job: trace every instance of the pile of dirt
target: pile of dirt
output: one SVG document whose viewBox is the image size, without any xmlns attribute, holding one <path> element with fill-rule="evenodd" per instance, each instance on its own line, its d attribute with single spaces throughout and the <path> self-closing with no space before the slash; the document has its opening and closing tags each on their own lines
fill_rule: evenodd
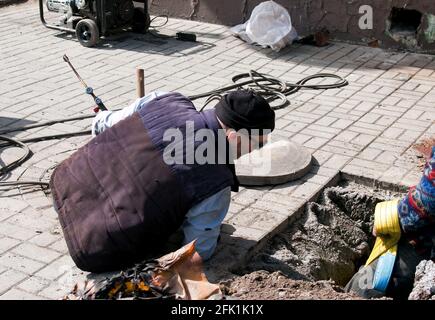
<svg viewBox="0 0 435 320">
<path fill-rule="evenodd" d="M 397 198 L 401 198 L 403 194 L 380 189 L 373 189 L 351 182 L 346 182 L 337 187 L 326 188 L 318 202 L 308 203 L 307 208 L 300 218 L 291 225 L 287 230 L 271 239 L 262 251 L 256 255 L 240 273 L 243 276 L 236 278 L 225 284 L 228 293 L 241 299 L 356 299 L 355 295 L 344 292 L 342 288 L 365 262 L 369 255 L 375 239 L 372 233 L 375 205 L 380 202 Z"/>
<path fill-rule="evenodd" d="M 316 282 L 300 281 L 289 279 L 279 272 L 270 273 L 265 271 L 257 271 L 238 278 L 231 282 L 221 284 L 221 288 L 223 293 L 242 300 L 333 300 L 356 300 L 360 299 L 358 296 L 343 292 L 343 290 L 332 282 L 328 281 L 320 281 Z"/>
</svg>

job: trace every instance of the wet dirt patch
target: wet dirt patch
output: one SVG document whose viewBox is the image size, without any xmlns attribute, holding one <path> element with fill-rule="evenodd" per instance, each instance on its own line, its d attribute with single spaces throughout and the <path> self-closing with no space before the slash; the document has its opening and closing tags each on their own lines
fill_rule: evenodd
<svg viewBox="0 0 435 320">
<path fill-rule="evenodd" d="M 299 286 L 303 292 L 306 288 L 308 297 L 336 299 L 336 293 L 340 293 L 340 299 L 344 298 L 342 289 L 359 268 L 366 260 L 369 255 L 375 239 L 372 233 L 375 205 L 380 202 L 402 197 L 401 193 L 381 189 L 371 188 L 351 182 L 343 182 L 339 186 L 326 188 L 317 202 L 308 203 L 305 212 L 285 231 L 277 235 L 268 242 L 263 250 L 256 254 L 241 272 L 244 276 L 235 280 L 236 286 L 230 284 L 229 288 L 243 288 L 243 280 L 250 284 L 258 271 L 265 272 L 269 276 L 261 275 L 266 278 L 279 271 L 283 277 L 291 281 L 289 286 Z M 260 286 L 265 286 L 261 290 L 266 297 L 270 296 L 269 289 L 276 297 L 276 290 L 270 281 L 260 282 Z M 327 290 L 321 296 L 315 295 L 318 290 Z M 252 293 L 240 294 L 241 298 L 250 297 Z M 283 298 L 294 296 L 285 294 Z"/>
<path fill-rule="evenodd" d="M 221 284 L 224 294 L 229 295 L 235 298 L 243 300 L 277 300 L 281 299 L 286 300 L 357 300 L 361 299 L 356 295 L 343 292 L 341 288 L 330 281 L 321 281 L 313 282 L 293 280 L 286 277 L 280 272 L 271 273 L 264 271 L 257 271 L 238 278 L 231 282 Z"/>
</svg>

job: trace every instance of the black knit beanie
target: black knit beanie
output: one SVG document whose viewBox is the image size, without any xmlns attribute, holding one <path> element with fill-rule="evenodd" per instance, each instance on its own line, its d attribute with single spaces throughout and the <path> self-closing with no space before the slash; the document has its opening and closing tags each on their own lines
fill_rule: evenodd
<svg viewBox="0 0 435 320">
<path fill-rule="evenodd" d="M 249 133 L 251 129 L 259 129 L 261 135 L 263 130 L 268 130 L 273 131 L 275 127 L 275 113 L 271 108 L 268 102 L 264 98 L 250 90 L 238 90 L 225 95 L 215 107 L 215 111 L 218 118 L 228 127 L 236 130 L 247 129 Z"/>
</svg>

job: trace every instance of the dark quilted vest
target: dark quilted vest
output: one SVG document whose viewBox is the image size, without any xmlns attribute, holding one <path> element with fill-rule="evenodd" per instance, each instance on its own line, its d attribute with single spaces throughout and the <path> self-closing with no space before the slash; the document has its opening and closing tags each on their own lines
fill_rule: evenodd
<svg viewBox="0 0 435 320">
<path fill-rule="evenodd" d="M 187 212 L 195 204 L 228 186 L 237 187 L 237 180 L 234 174 L 234 166 L 222 164 L 181 164 L 167 165 L 163 160 L 163 151 L 170 142 L 163 142 L 163 135 L 166 129 L 177 128 L 185 135 L 186 121 L 193 121 L 195 130 L 206 128 L 217 131 L 219 126 L 213 111 L 197 112 L 191 102 L 180 94 L 168 94 L 148 104 L 140 111 L 116 124 L 93 139 L 58 166 L 51 177 L 50 184 L 54 202 L 71 256 L 79 268 L 86 271 L 99 272 L 118 269 L 139 261 L 155 250 L 157 245 L 165 242 L 170 235 L 180 227 Z M 197 142 L 193 148 L 199 147 Z"/>
</svg>

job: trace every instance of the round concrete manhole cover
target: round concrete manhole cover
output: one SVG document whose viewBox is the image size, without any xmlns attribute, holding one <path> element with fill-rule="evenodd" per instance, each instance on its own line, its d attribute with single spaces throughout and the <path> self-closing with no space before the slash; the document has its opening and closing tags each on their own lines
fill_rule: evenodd
<svg viewBox="0 0 435 320">
<path fill-rule="evenodd" d="M 240 184 L 249 186 L 274 185 L 296 180 L 307 174 L 311 166 L 312 156 L 310 152 L 301 146 L 288 140 L 281 140 L 267 144 L 262 148 L 244 156 L 235 161 L 236 171 Z"/>
</svg>

